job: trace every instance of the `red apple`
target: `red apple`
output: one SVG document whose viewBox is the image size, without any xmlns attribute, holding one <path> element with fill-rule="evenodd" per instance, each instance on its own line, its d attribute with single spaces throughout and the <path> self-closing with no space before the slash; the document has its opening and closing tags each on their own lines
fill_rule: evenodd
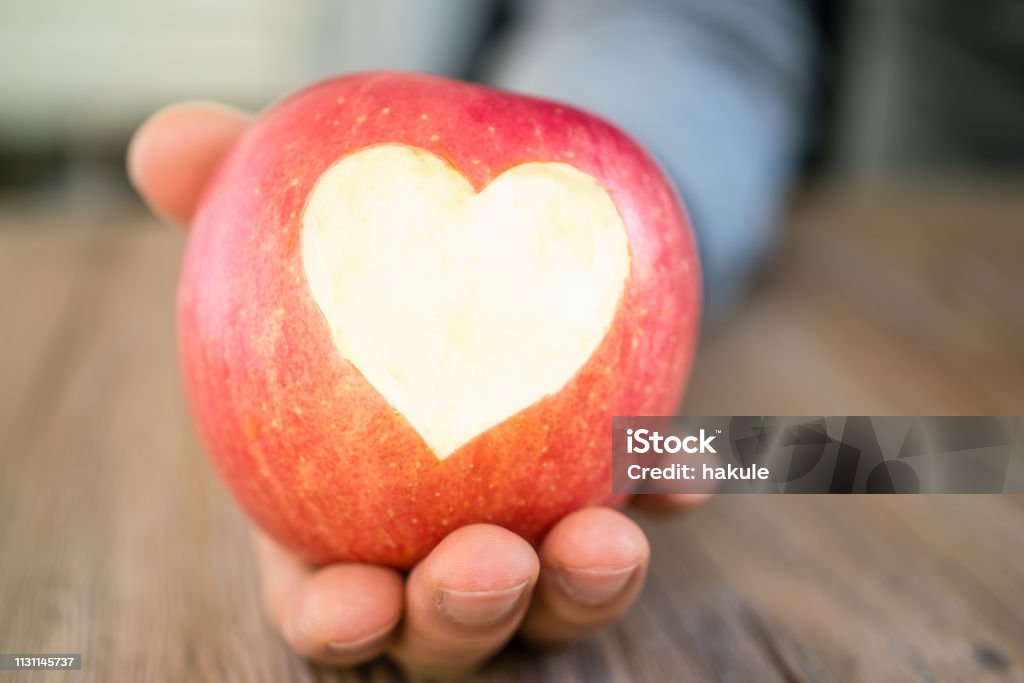
<svg viewBox="0 0 1024 683">
<path fill-rule="evenodd" d="M 476 521 L 499 524 L 536 543 L 558 518 L 584 505 L 611 501 L 611 416 L 671 414 L 678 404 L 693 353 L 699 313 L 699 277 L 694 245 L 684 212 L 662 172 L 635 142 L 603 120 L 564 105 L 423 75 L 369 72 L 322 82 L 278 102 L 251 125 L 210 182 L 192 227 L 179 285 L 178 315 L 182 366 L 193 414 L 218 470 L 249 515 L 269 534 L 310 562 L 355 561 L 409 568 L 451 530 Z"/>
</svg>

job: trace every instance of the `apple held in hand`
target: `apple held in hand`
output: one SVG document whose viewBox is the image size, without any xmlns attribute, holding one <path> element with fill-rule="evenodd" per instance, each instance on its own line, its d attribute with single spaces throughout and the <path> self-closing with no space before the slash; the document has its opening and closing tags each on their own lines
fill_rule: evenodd
<svg viewBox="0 0 1024 683">
<path fill-rule="evenodd" d="M 193 415 L 218 469 L 249 515 L 271 535 L 311 562 L 350 560 L 407 568 L 458 526 L 481 521 L 502 525 L 535 543 L 563 515 L 586 504 L 610 501 L 611 416 L 671 414 L 680 398 L 694 349 L 699 310 L 699 277 L 692 235 L 671 188 L 650 157 L 626 136 L 599 118 L 554 103 L 422 75 L 370 72 L 317 84 L 276 104 L 249 128 L 209 185 L 192 227 L 179 286 L 178 316 L 182 364 Z"/>
</svg>

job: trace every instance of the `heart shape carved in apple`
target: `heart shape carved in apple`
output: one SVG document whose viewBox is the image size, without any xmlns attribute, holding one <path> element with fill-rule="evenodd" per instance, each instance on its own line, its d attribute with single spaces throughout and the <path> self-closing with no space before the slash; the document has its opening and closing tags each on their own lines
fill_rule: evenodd
<svg viewBox="0 0 1024 683">
<path fill-rule="evenodd" d="M 467 179 L 443 159 L 426 150 L 397 144 L 368 146 L 337 161 L 315 182 L 302 217 L 301 254 L 307 280 L 338 350 L 417 431 L 438 458 L 445 459 L 469 440 L 564 386 L 592 355 L 611 325 L 630 270 L 630 256 L 625 225 L 607 190 L 592 177 L 570 165 L 556 162 L 530 162 L 508 169 L 477 193 Z"/>
</svg>

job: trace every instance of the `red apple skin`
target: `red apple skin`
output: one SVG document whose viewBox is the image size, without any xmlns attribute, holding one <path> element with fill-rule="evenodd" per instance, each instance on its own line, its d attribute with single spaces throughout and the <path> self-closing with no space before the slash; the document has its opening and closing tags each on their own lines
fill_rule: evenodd
<svg viewBox="0 0 1024 683">
<path fill-rule="evenodd" d="M 569 106 L 424 75 L 377 71 L 320 82 L 272 106 L 248 129 L 208 185 L 193 223 L 179 282 L 177 310 L 181 361 L 188 398 L 201 436 L 219 472 L 250 517 L 271 536 L 312 564 L 353 560 L 408 569 L 454 528 L 477 522 L 500 524 L 536 544 L 557 520 L 582 505 L 620 502 L 610 495 L 612 415 L 672 415 L 680 400 L 695 347 L 700 295 L 697 255 L 684 211 L 658 166 L 638 145 L 607 122 Z M 466 177 L 478 191 L 508 168 L 527 162 L 565 162 L 594 177 L 608 190 L 626 225 L 632 265 L 612 326 L 592 356 L 560 391 L 544 398 L 469 442 L 440 462 L 408 422 L 339 353 L 306 281 L 298 247 L 304 203 L 318 177 L 343 156 L 379 143 L 399 143 L 436 152 Z"/>
</svg>

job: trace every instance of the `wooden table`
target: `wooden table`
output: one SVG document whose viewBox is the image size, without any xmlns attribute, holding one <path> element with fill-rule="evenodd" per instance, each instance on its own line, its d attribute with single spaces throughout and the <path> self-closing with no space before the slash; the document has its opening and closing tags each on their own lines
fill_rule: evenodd
<svg viewBox="0 0 1024 683">
<path fill-rule="evenodd" d="M 9 680 L 170 681 L 393 680 L 398 672 L 385 661 L 349 673 L 321 670 L 290 654 L 262 617 L 243 519 L 208 467 L 190 425 L 177 375 L 172 320 L 173 288 L 184 236 L 162 228 L 125 202 L 102 202 L 47 209 L 22 202 L 0 208 L 0 652 L 82 652 L 83 671 L 8 675 Z M 684 520 L 644 521 L 655 551 L 650 582 L 639 604 L 620 625 L 565 649 L 540 652 L 515 644 L 480 673 L 480 680 L 617 681 L 1024 681 L 1024 498 L 1007 496 L 832 497 L 721 496 Z M 686 406 L 695 414 L 1024 414 L 1024 183 L 1005 183 L 902 186 L 885 191 L 819 187 L 801 197 L 776 267 L 734 318 L 706 334 Z"/>
</svg>

